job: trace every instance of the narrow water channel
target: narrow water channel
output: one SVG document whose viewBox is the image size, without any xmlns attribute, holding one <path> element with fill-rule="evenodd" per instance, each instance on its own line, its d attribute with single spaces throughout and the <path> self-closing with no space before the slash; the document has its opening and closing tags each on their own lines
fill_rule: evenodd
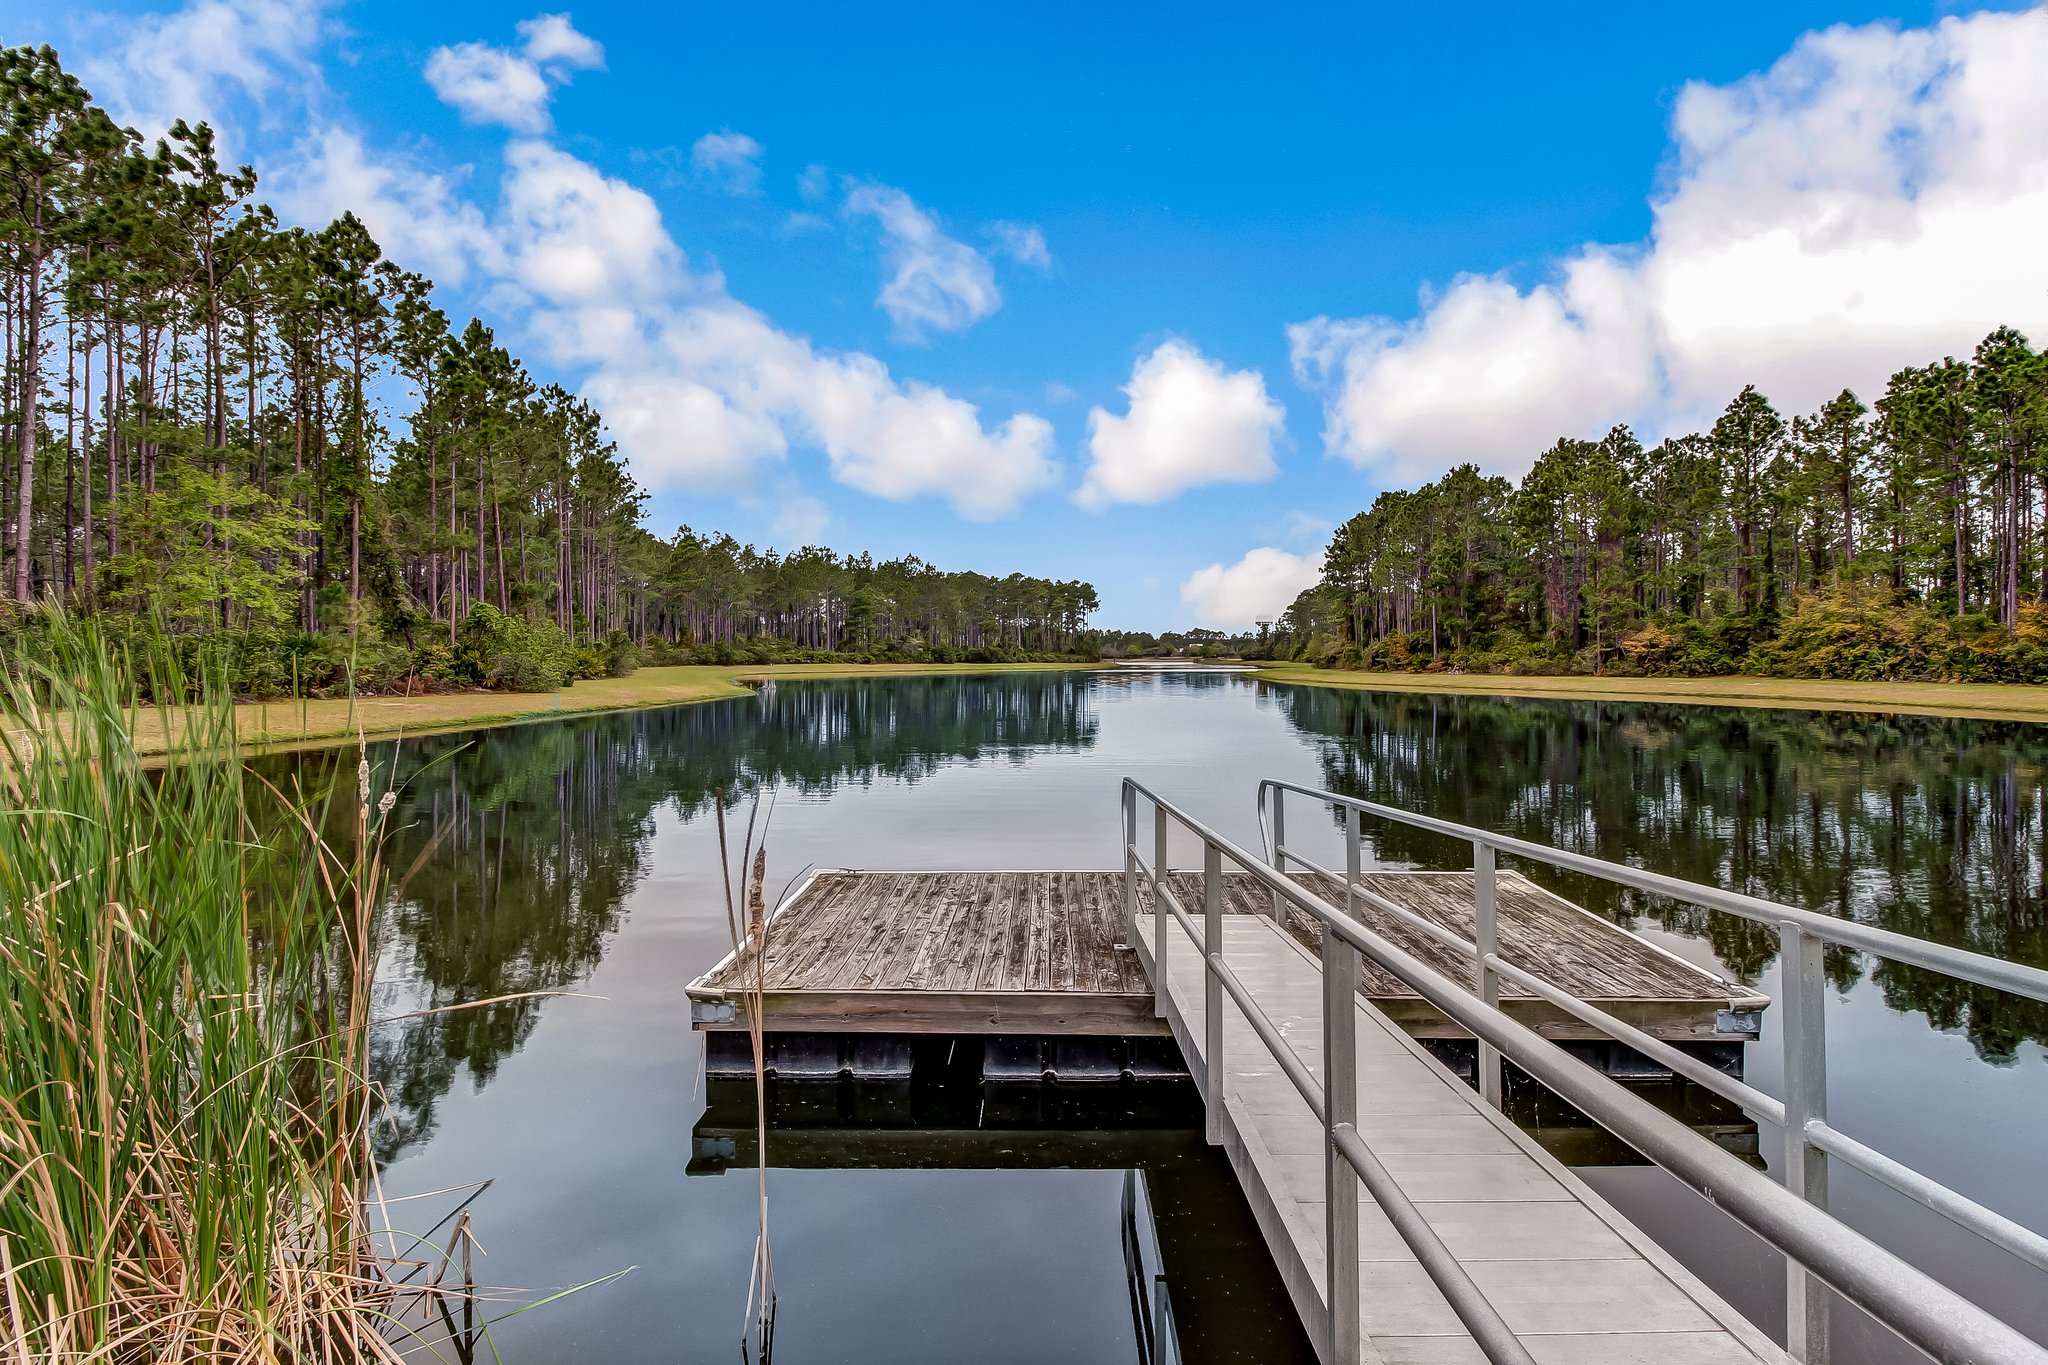
<svg viewBox="0 0 2048 1365">
<path fill-rule="evenodd" d="M 537 992 L 559 992 L 386 1026 L 375 1053 L 392 1112 L 378 1131 L 389 1196 L 421 1195 L 491 1179 L 470 1210 L 483 1248 L 479 1280 L 540 1291 L 631 1273 L 498 1324 L 492 1343 L 506 1361 L 730 1361 L 740 1336 L 755 1227 L 751 1150 L 723 1158 L 681 987 L 727 951 L 710 793 L 761 793 L 773 885 L 814 867 L 1019 869 L 1116 866 L 1118 779 L 1132 774 L 1238 840 L 1257 847 L 1254 782 L 1282 776 L 2048 966 L 2047 729 L 2017 724 L 1763 710 L 1391 695 L 1276 686 L 1243 677 L 1032 673 L 781 685 L 735 701 L 375 745 L 406 781 L 392 864 L 420 866 L 386 913 L 382 1014 Z M 1205 1146 L 1187 1096 L 1161 1091 L 1005 1120 L 993 1147 L 944 1095 L 793 1117 L 785 1153 L 769 1138 L 778 1354 L 804 1362 L 1139 1360 L 1126 1227 L 1135 1182 L 1147 1240 L 1163 1260 L 1188 1361 L 1285 1361 L 1306 1351 L 1226 1166 Z M 2048 1230 L 2048 1010 L 1845 954 L 1830 960 L 1830 1100 L 1836 1125 L 2032 1227 Z M 1774 1326 L 1782 1285 L 1768 1257 L 1718 1213 L 1608 1142 L 1569 1141 L 1553 1148 L 1741 1309 Z M 1834 1201 L 1843 1216 L 2036 1336 L 2048 1336 L 2048 1281 L 1854 1176 L 1837 1176 Z M 1526 867 L 1568 897 L 1775 994 L 1775 943 L 1743 923 Z M 1383 865 L 1455 868 L 1462 852 L 1405 828 L 1368 829 Z M 352 753 L 266 759 L 312 779 L 354 775 Z M 1769 1013 L 1748 1076 L 1774 1088 L 1776 1035 Z M 437 1195 L 394 1206 L 424 1229 L 450 1202 Z M 1845 1360 L 1893 1356 L 1850 1326 Z"/>
</svg>

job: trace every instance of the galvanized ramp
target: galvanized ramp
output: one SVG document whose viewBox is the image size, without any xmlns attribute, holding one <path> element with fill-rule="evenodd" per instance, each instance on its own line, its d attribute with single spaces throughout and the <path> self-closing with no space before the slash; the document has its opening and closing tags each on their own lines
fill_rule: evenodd
<svg viewBox="0 0 2048 1365">
<path fill-rule="evenodd" d="M 1357 1000 L 1358 1132 L 1538 1361 L 1577 1365 L 1635 1362 L 1681 1365 L 1784 1361 L 1788 1357 L 1451 1074 L 1376 1008 Z M 1330 1339 L 1325 1273 L 1325 1129 L 1240 1011 L 1225 1004 L 1219 1134 L 1312 1341 Z M 1426 1365 L 1485 1359 L 1387 1217 L 1369 1198 L 1359 1201 L 1361 1359 Z M 1266 918 L 1233 914 L 1222 918 L 1223 957 L 1319 1085 L 1325 1079 L 1321 1022 L 1323 987 L 1320 965 Z M 1164 1014 L 1206 1094 L 1209 1085 L 1202 961 L 1175 927 L 1168 935 Z M 1152 973 L 1152 938 L 1139 949 Z"/>
<path fill-rule="evenodd" d="M 1829 1163 L 1846 1163 L 2028 1263 L 2048 1267 L 2048 1239 L 1841 1132 L 1827 1121 L 1823 944 L 1837 942 L 2035 1000 L 2048 1000 L 2048 972 L 1389 806 L 1270 779 L 1259 786 L 1268 853 L 1253 853 L 1127 777 L 1123 783 L 1124 907 L 1165 1016 L 1204 1092 L 1206 1136 L 1225 1148 L 1326 1365 L 1378 1360 L 1529 1365 L 1550 1361 L 1715 1362 L 1787 1358 L 1496 1112 L 1509 1062 L 1785 1255 L 1787 1340 L 1805 1365 L 1830 1365 L 1830 1290 L 1932 1359 L 1951 1365 L 2048 1365 L 2048 1348 L 1827 1213 Z M 1784 958 L 1783 1099 L 1718 1070 L 1509 957 L 1500 912 L 1500 855 L 1525 858 L 1775 926 Z M 1502 992 L 1512 985 L 1782 1129 L 1784 1161 L 1774 1180 L 1572 1056 L 1563 1044 L 1511 1016 Z M 1471 845 L 1469 937 L 1373 888 L 1364 865 L 1361 820 L 1395 820 Z M 1467 1091 L 1357 990 L 1365 961 L 1389 974 L 1476 1039 L 1478 1095 Z M 1286 842 L 1284 797 L 1290 792 L 1338 815 L 1343 831 L 1344 871 L 1321 867 Z M 1451 952 L 1449 973 L 1375 928 L 1367 911 L 1410 928 Z M 1251 877 L 1275 918 L 1225 913 L 1229 867 Z M 1200 841 L 1201 873 L 1192 880 L 1166 863 L 1174 828 Z M 1302 915 L 1315 922 L 1317 957 L 1280 926 Z M 1151 806 L 1150 860 L 1140 845 L 1141 805 Z M 1323 880 L 1291 877 L 1290 862 Z"/>
</svg>

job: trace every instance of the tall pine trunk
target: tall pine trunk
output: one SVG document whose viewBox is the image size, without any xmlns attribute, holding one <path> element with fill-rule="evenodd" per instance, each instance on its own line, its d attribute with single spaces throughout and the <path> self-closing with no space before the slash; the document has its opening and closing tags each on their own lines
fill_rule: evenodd
<svg viewBox="0 0 2048 1365">
<path fill-rule="evenodd" d="M 22 325 L 17 362 L 21 377 L 16 488 L 17 509 L 14 554 L 13 595 L 24 602 L 32 596 L 32 518 L 42 341 L 44 248 L 41 239 L 41 196 L 38 192 L 35 218 L 24 253 L 26 262 Z"/>
</svg>

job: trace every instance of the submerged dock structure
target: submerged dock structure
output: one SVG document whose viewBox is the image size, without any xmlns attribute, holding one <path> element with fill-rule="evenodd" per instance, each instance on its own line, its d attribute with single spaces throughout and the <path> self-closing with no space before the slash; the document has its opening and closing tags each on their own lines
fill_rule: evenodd
<svg viewBox="0 0 2048 1365">
<path fill-rule="evenodd" d="M 758 1008 L 770 1072 L 786 1080 L 910 1077 L 940 1038 L 950 1065 L 978 1046 L 982 1079 L 1089 1083 L 1190 1075 L 1200 1092 L 1207 1139 L 1224 1149 L 1298 1316 L 1325 1363 L 1780 1362 L 1789 1356 L 1500 1113 L 1503 1062 L 1511 1063 L 1786 1253 L 1790 1357 L 1818 1365 L 1830 1357 L 1826 1286 L 1937 1359 L 2048 1362 L 2048 1352 L 1827 1215 L 1827 1162 L 1843 1160 L 2039 1264 L 2048 1242 L 1842 1135 L 1826 1124 L 1820 945 L 1831 940 L 2048 1000 L 2047 973 L 1337 795 L 1269 781 L 1259 791 L 1268 848 L 1251 853 L 1129 780 L 1122 805 L 1124 864 L 1119 872 L 821 872 L 809 878 L 748 945 L 687 988 L 712 1075 L 753 1074 L 748 1016 Z M 1741 1044 L 1756 1039 L 1767 1000 L 1495 866 L 1504 852 L 1764 921 L 1784 935 L 1786 1097 L 1767 1095 L 1739 1079 Z M 1749 1166 L 1616 1083 L 1649 1073 L 1684 1076 L 1785 1132 L 1769 1176 Z M 1447 873 L 1365 870 L 1359 828 L 1363 818 L 1397 819 L 1472 843 L 1471 870 Z M 1287 794 L 1326 806 L 1344 828 L 1345 869 L 1320 867 L 1284 841 Z M 1200 869 L 1167 869 L 1169 834 L 1200 843 Z"/>
</svg>

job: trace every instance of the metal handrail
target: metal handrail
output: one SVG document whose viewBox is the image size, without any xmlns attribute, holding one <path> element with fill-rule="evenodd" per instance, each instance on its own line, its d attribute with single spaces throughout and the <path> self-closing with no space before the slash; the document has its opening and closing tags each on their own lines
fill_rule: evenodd
<svg viewBox="0 0 2048 1365">
<path fill-rule="evenodd" d="M 1260 783 L 1257 802 L 1262 836 L 1267 833 L 1269 801 L 1272 814 L 1271 850 L 1274 866 L 1283 871 L 1290 860 L 1332 877 L 1332 873 L 1284 846 L 1284 793 L 1296 792 L 1339 810 L 1367 814 L 1473 842 L 1476 868 L 1502 851 L 1771 925 L 1780 929 L 1787 969 L 1787 1101 L 1705 1066 L 1493 953 L 1478 954 L 1477 945 L 1363 888 L 1358 888 L 1376 907 L 1433 930 L 1436 939 L 1475 955 L 1479 971 L 1509 980 L 1785 1130 L 1787 1183 L 1819 1206 L 1827 1203 L 1825 1158 L 1832 1156 L 2029 1264 L 2048 1271 L 2048 1238 L 1834 1129 L 1826 1120 L 1823 984 L 1812 939 L 1839 943 L 1981 985 L 2048 1002 L 2048 971 L 1782 904 L 1493 833 L 1482 829 L 1272 778 Z M 1791 1310 L 1801 1309 L 1795 1292 Z"/>
<path fill-rule="evenodd" d="M 1446 820 L 1277 779 L 1260 782 L 1258 803 L 1263 831 L 1268 792 L 1295 792 L 1341 808 L 1347 808 L 1465 841 L 1483 841 L 1497 852 L 1525 857 L 1651 893 L 1671 897 L 1775 926 L 1791 923 L 1818 938 L 1858 948 L 1883 958 L 1929 969 L 2042 1002 L 2048 1002 L 2048 971 L 1800 908 L 1636 868 Z"/>
<path fill-rule="evenodd" d="M 1784 1121 L 1784 1106 L 1770 1095 L 1707 1065 L 1520 966 L 1490 954 L 1477 965 L 1523 987 L 1555 1007 L 1604 1032 L 1732 1102 L 1760 1110 L 1776 1124 Z M 1364 886 L 1349 888 L 1358 898 L 1452 950 L 1477 955 L 1475 943 Z M 1286 857 L 1313 871 L 1343 882 L 1344 878 L 1291 850 Z"/>
<path fill-rule="evenodd" d="M 1164 980 L 1166 911 L 1204 954 L 1205 1035 L 1204 1096 L 1210 1141 L 1220 1141 L 1223 1020 L 1221 995 L 1227 992 L 1326 1132 L 1331 1159 L 1325 1162 L 1327 1361 L 1356 1362 L 1361 1358 L 1357 1183 L 1337 1181 L 1335 1160 L 1341 1159 L 1371 1194 L 1492 1365 L 1535 1365 L 1534 1359 L 1357 1132 L 1355 1013 L 1348 983 L 1359 975 L 1357 948 L 1336 934 L 1324 936 L 1324 1028 L 1326 1086 L 1319 1086 L 1270 1018 L 1222 957 L 1220 938 L 1220 872 L 1226 846 L 1232 861 L 1246 867 L 1244 852 L 1215 838 L 1204 828 L 1127 778 L 1124 793 L 1126 824 L 1125 866 L 1127 911 L 1136 929 L 1138 873 L 1145 872 L 1155 906 L 1154 970 Z M 1205 846 L 1205 928 L 1200 932 L 1163 877 L 1168 815 L 1203 837 Z M 1156 862 L 1147 866 L 1135 846 L 1136 793 L 1153 800 L 1156 818 Z M 1164 989 L 1156 990 L 1163 1011 Z M 1347 983 L 1334 991 L 1328 982 Z"/>
<path fill-rule="evenodd" d="M 1501 964 L 1491 941 L 1475 956 L 1482 979 L 1476 992 L 1453 981 L 1282 872 L 1131 779 L 1123 781 L 1127 910 L 1135 928 L 1140 868 L 1158 896 L 1172 897 L 1164 881 L 1169 820 L 1200 837 L 1204 851 L 1205 903 L 1204 970 L 1208 1072 L 1219 1079 L 1224 981 L 1220 973 L 1220 867 L 1227 858 L 1273 897 L 1321 923 L 1324 952 L 1325 1122 L 1330 1148 L 1358 1171 L 1336 1129 L 1357 1126 L 1351 1009 L 1331 1007 L 1354 1000 L 1359 966 L 1345 946 L 1369 958 L 1478 1039 L 1483 1053 L 1505 1058 L 1721 1208 L 1787 1257 L 1800 1291 L 1794 1297 L 1791 1342 L 1795 1355 L 1818 1364 L 1827 1351 L 1822 1295 L 1805 1293 L 1808 1278 L 1835 1291 L 1931 1358 L 1945 1362 L 2048 1364 L 2048 1351 L 1980 1307 L 1842 1223 L 1505 1014 L 1486 988 Z M 1493 850 L 1536 856 L 1600 875 L 1598 861 L 1330 794 L 1347 815 L 1347 899 L 1357 906 L 1360 813 L 1384 814 L 1473 841 L 1491 890 Z M 1325 1191 L 1330 1221 L 1326 1239 L 1333 1269 L 1345 1244 L 1354 1263 L 1328 1279 L 1333 1362 L 1357 1358 L 1356 1222 L 1340 1227 L 1342 1192 L 1334 1180 Z M 1448 1262 L 1438 1283 L 1468 1329 L 1498 1316 L 1450 1255 L 1425 1241 L 1409 1243 L 1434 1279 L 1433 1262 Z M 1787 970 L 1819 980 L 1819 953 L 1797 950 L 1815 937 L 1804 918 L 1835 928 L 1839 921 L 1747 898 L 1735 898 L 1776 913 L 1795 954 Z M 1148 865 L 1137 849 L 1137 802 L 1142 798 L 1155 807 L 1155 854 Z M 1616 867 L 1662 893 L 1685 895 L 1691 884 Z M 1220 1138 L 1221 1086 L 1206 1086 L 1212 1140 Z M 1155 915 L 1155 968 L 1163 971 L 1166 915 Z M 1809 1140 L 1806 1122 L 1823 1116 L 1787 1105 L 1799 1127 L 1802 1156 Z M 1794 1064 L 1819 1041 L 1810 1027 L 1793 1040 Z M 1193 923 L 1176 899 L 1160 900 L 1193 935 Z M 1259 790 L 1262 816 L 1268 786 L 1323 797 L 1312 789 L 1272 782 Z M 1273 846 L 1279 858 L 1285 841 L 1276 810 Z M 1526 1357 L 1488 1354 L 1496 1362 Z"/>
</svg>

